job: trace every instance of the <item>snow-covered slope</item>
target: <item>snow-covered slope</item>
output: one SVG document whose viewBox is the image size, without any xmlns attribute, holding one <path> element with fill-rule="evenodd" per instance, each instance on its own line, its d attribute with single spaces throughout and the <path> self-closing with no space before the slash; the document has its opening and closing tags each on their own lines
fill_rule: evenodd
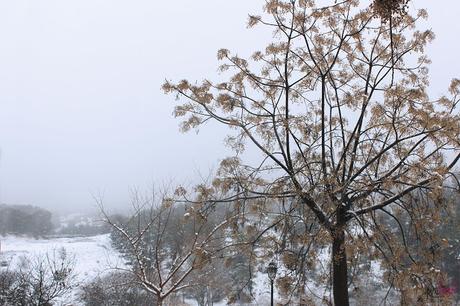
<svg viewBox="0 0 460 306">
<path fill-rule="evenodd" d="M 25 237 L 10 236 L 0 237 L 1 248 L 0 253 L 0 261 L 4 263 L 8 263 L 9 267 L 1 267 L 4 269 L 13 269 L 18 264 L 23 256 L 30 258 L 37 256 L 45 256 L 58 250 L 64 248 L 70 258 L 74 258 L 76 277 L 76 282 L 79 284 L 89 281 L 97 276 L 108 272 L 118 267 L 123 267 L 124 264 L 118 252 L 112 248 L 109 234 L 88 237 L 63 238 L 43 239 L 36 239 Z M 74 299 L 77 292 L 73 292 L 73 297 L 68 297 L 66 301 Z M 61 301 L 60 305 L 67 305 Z M 73 301 L 72 305 L 76 305 Z"/>
</svg>

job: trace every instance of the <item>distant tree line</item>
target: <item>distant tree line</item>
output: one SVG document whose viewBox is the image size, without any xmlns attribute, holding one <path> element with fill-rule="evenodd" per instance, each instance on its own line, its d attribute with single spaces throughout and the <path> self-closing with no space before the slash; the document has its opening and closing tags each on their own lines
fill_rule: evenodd
<svg viewBox="0 0 460 306">
<path fill-rule="evenodd" d="M 55 234 L 59 236 L 93 236 L 98 235 L 105 234 L 110 232 L 110 228 L 107 224 L 93 220 L 90 216 L 85 219 L 83 218 L 76 218 L 69 220 L 67 220 L 59 225 L 59 228 L 55 229 Z"/>
<path fill-rule="evenodd" d="M 52 214 L 48 210 L 30 205 L 12 205 L 0 204 L 0 234 L 5 235 L 5 234 L 28 235 L 35 237 L 40 237 L 49 234 L 53 231 Z"/>
</svg>

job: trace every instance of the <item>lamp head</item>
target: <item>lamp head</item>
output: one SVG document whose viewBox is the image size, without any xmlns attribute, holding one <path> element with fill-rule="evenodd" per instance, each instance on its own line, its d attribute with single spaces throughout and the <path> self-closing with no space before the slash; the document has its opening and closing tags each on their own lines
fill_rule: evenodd
<svg viewBox="0 0 460 306">
<path fill-rule="evenodd" d="M 278 269 L 276 263 L 272 261 L 273 262 L 270 262 L 267 268 L 267 271 L 269 279 L 272 281 L 276 278 L 277 270 Z"/>
</svg>

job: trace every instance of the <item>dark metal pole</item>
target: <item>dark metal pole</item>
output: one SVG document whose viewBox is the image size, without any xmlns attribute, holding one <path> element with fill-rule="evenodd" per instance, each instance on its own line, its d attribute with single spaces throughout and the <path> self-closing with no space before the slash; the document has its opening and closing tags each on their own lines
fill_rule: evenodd
<svg viewBox="0 0 460 306">
<path fill-rule="evenodd" d="M 274 295 L 273 284 L 273 280 L 270 280 L 271 284 L 271 306 L 274 306 L 274 297 L 273 299 Z"/>
</svg>

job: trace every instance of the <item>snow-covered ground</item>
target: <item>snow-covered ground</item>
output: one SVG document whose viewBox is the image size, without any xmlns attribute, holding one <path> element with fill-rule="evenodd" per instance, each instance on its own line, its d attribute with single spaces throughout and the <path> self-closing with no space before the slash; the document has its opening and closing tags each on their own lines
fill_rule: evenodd
<svg viewBox="0 0 460 306">
<path fill-rule="evenodd" d="M 1 248 L 0 253 L 0 261 L 9 263 L 9 268 L 14 268 L 20 261 L 22 257 L 34 258 L 36 256 L 45 256 L 63 248 L 66 250 L 68 256 L 74 258 L 76 278 L 76 283 L 81 284 L 93 279 L 97 276 L 108 272 L 117 267 L 123 267 L 124 263 L 118 252 L 113 249 L 110 238 L 108 234 L 89 237 L 59 238 L 47 239 L 37 239 L 26 237 L 8 236 L 4 237 L 0 237 Z M 66 305 L 63 301 L 60 305 Z M 78 292 L 73 292 L 74 296 Z M 66 301 L 73 298 L 69 297 Z M 76 305 L 73 301 L 72 305 Z"/>
<path fill-rule="evenodd" d="M 80 285 L 92 280 L 96 277 L 112 271 L 116 268 L 122 268 L 126 267 L 123 260 L 118 252 L 112 247 L 110 238 L 108 234 L 88 237 L 59 238 L 45 239 L 37 239 L 26 237 L 8 236 L 4 237 L 0 236 L 0 263 L 6 262 L 9 263 L 9 267 L 0 267 L 2 269 L 13 268 L 19 264 L 22 257 L 33 258 L 37 256 L 45 256 L 61 249 L 64 248 L 69 256 L 74 258 L 74 266 L 76 277 L 76 283 Z M 255 301 L 249 305 L 268 305 L 270 296 L 270 287 L 269 280 L 265 271 L 265 267 L 260 267 L 255 269 L 254 274 L 253 292 Z M 58 306 L 70 305 L 77 306 L 78 295 L 78 288 L 74 292 L 57 303 Z M 325 293 L 323 288 L 318 286 L 313 282 L 309 282 L 307 290 L 320 299 Z M 329 257 L 329 252 L 325 249 L 320 255 L 321 260 L 326 262 Z M 381 273 L 379 264 L 373 263 L 371 271 Z M 279 301 L 283 300 L 275 290 L 275 300 Z M 226 305 L 226 300 L 214 304 L 217 306 L 222 306 Z M 195 301 L 187 299 L 188 305 L 197 305 Z M 279 275 L 283 274 L 283 268 L 280 267 Z M 372 278 L 371 274 L 368 279 Z"/>
<path fill-rule="evenodd" d="M 112 247 L 109 234 L 89 237 L 57 238 L 47 239 L 36 239 L 28 237 L 7 236 L 5 237 L 0 236 L 0 242 L 1 246 L 0 255 L 0 262 L 8 262 L 10 267 L 0 267 L 2 269 L 13 268 L 19 264 L 22 257 L 34 258 L 36 256 L 45 256 L 59 250 L 59 249 L 64 248 L 69 256 L 74 258 L 76 278 L 77 283 L 81 284 L 91 280 L 118 267 L 125 267 L 124 262 L 119 253 Z M 266 305 L 269 300 L 269 283 L 265 273 L 256 273 L 256 278 L 254 284 L 254 291 L 258 297 L 256 302 L 250 305 Z M 70 305 L 75 306 L 79 305 L 77 301 L 78 288 L 72 294 L 58 301 L 58 306 Z M 197 305 L 195 300 L 186 300 L 189 305 Z M 218 306 L 226 305 L 226 301 L 214 304 Z"/>
</svg>

